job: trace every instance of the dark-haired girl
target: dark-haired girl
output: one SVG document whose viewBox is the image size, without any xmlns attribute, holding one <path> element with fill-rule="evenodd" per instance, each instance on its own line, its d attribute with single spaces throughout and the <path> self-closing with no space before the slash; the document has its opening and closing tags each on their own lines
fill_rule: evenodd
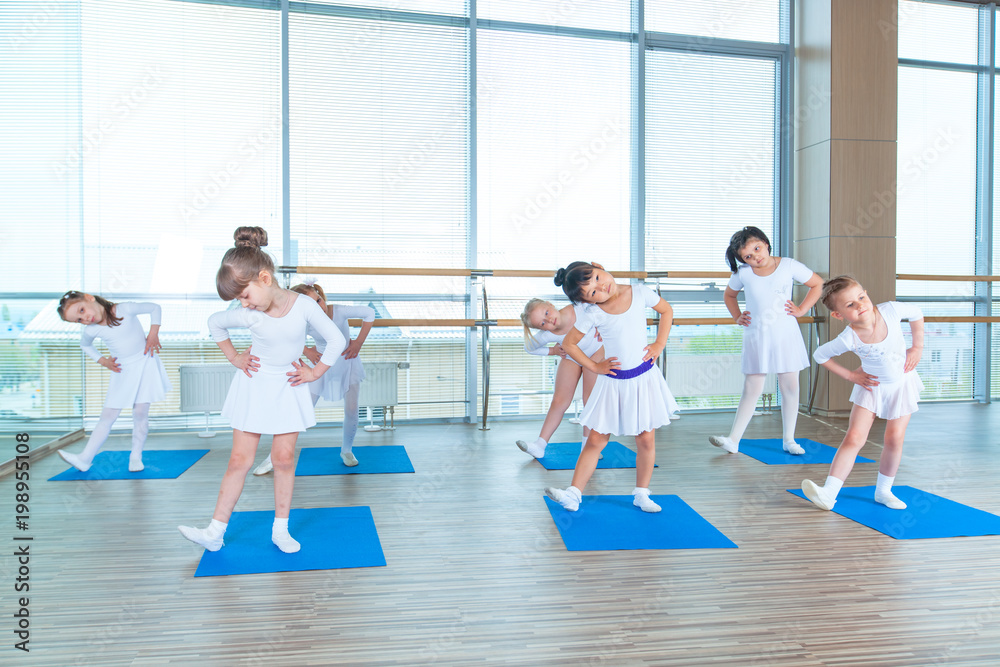
<svg viewBox="0 0 1000 667">
<path fill-rule="evenodd" d="M 597 374 L 596 382 L 579 421 L 591 430 L 575 468 L 571 486 L 566 489 L 546 488 L 544 493 L 570 511 L 577 511 L 582 497 L 582 491 L 592 475 L 611 434 L 635 436 L 637 450 L 636 485 L 633 504 L 646 512 L 660 512 L 660 506 L 650 499 L 649 485 L 655 462 L 655 429 L 668 423 L 678 407 L 662 375 L 655 370 L 655 359 L 664 349 L 672 323 L 673 311 L 668 303 L 643 285 L 620 285 L 598 264 L 576 262 L 556 273 L 555 283 L 577 307 L 576 321 L 562 343 L 567 354 L 584 368 Z M 590 359 L 579 347 L 585 333 L 595 328 L 599 330 L 604 343 L 606 358 L 600 363 Z M 661 315 L 655 342 L 648 343 L 646 313 L 647 306 Z"/>
<path fill-rule="evenodd" d="M 733 273 L 724 294 L 724 302 L 736 323 L 744 327 L 741 369 L 745 377 L 744 388 L 729 436 L 711 436 L 708 441 L 728 452 L 735 454 L 762 392 L 767 373 L 777 374 L 782 403 L 783 449 L 790 454 L 801 455 L 805 450 L 793 440 L 799 404 L 798 372 L 809 366 L 809 359 L 796 318 L 805 314 L 818 300 L 822 291 L 822 278 L 795 259 L 772 256 L 770 242 L 762 230 L 748 225 L 733 235 L 726 253 L 727 260 Z M 811 288 L 801 303 L 797 306 L 792 299 L 792 288 L 795 281 Z M 740 311 L 738 295 L 742 289 L 745 293 L 747 310 Z"/>
<path fill-rule="evenodd" d="M 213 337 L 229 361 L 240 370 L 235 375 L 222 410 L 233 428 L 233 448 L 210 525 L 206 529 L 178 526 L 184 537 L 214 552 L 223 547 L 223 536 L 255 456 L 261 434 L 273 435 L 271 454 L 274 472 L 275 515 L 271 541 L 284 553 L 298 552 L 300 544 L 289 535 L 288 520 L 294 484 L 293 459 L 298 433 L 315 424 L 312 398 L 306 383 L 316 381 L 336 362 L 347 343 L 342 333 L 312 298 L 280 287 L 274 277 L 274 265 L 269 255 L 260 248 L 268 243 L 266 232 L 258 227 L 241 227 L 235 232 L 236 246 L 227 251 L 217 274 L 217 291 L 224 300 L 238 299 L 242 307 L 213 314 L 208 323 Z M 327 342 L 327 349 L 313 368 L 300 361 L 306 338 L 306 331 L 311 325 Z M 239 354 L 230 340 L 228 329 L 249 328 L 253 345 Z"/>
<path fill-rule="evenodd" d="M 100 417 L 84 450 L 78 456 L 59 449 L 58 454 L 79 471 L 87 471 L 110 433 L 111 428 L 123 409 L 132 407 L 133 426 L 132 447 L 129 459 L 129 472 L 143 471 L 142 452 L 149 428 L 148 420 L 150 404 L 164 399 L 171 388 L 163 363 L 157 353 L 161 348 L 158 336 L 161 319 L 161 308 L 155 303 L 113 303 L 100 296 L 70 290 L 60 300 L 56 310 L 64 321 L 85 324 L 80 346 L 89 357 L 112 372 L 107 395 Z M 111 355 L 103 357 L 94 345 L 95 338 L 102 338 Z M 151 321 L 148 336 L 137 318 L 138 314 L 149 314 Z"/>
</svg>

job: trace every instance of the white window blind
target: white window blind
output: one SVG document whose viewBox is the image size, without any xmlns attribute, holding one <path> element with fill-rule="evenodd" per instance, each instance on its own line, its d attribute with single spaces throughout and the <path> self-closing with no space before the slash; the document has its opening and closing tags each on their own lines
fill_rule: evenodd
<svg viewBox="0 0 1000 667">
<path fill-rule="evenodd" d="M 477 0 L 477 18 L 485 20 L 498 20 L 572 28 L 580 28 L 610 31 L 627 32 L 631 30 L 631 3 L 627 0 L 578 1 L 574 0 Z"/>
<path fill-rule="evenodd" d="M 903 59 L 912 59 L 976 65 L 978 61 L 978 9 L 974 6 L 955 3 L 946 5 L 932 2 L 899 0 L 896 25 L 888 22 L 879 25 L 886 37 L 898 31 L 898 58 Z"/>
<path fill-rule="evenodd" d="M 789 0 L 714 0 L 710 2 L 692 2 L 688 0 L 658 0 L 645 3 L 645 28 L 651 31 L 690 35 L 699 37 L 732 39 L 765 42 L 788 42 L 789 34 L 787 17 Z"/>
<path fill-rule="evenodd" d="M 774 60 L 744 58 L 654 50 L 646 53 L 646 270 L 726 270 L 725 253 L 731 234 L 745 225 L 755 225 L 769 234 L 773 247 L 777 246 L 775 163 L 775 95 L 778 66 Z"/>
</svg>

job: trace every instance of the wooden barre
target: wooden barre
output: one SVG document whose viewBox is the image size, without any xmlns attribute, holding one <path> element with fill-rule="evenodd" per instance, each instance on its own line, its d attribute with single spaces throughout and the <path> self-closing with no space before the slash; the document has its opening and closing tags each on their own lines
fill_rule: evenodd
<svg viewBox="0 0 1000 667">
<path fill-rule="evenodd" d="M 409 276 L 436 276 L 469 277 L 475 275 L 483 275 L 495 277 L 553 278 L 555 270 L 528 270 L 506 269 L 490 270 L 470 269 L 414 268 L 344 267 L 296 266 L 297 267 L 279 267 L 298 274 L 360 275 Z M 671 278 L 700 278 L 727 279 L 731 277 L 730 272 L 690 271 L 623 271 L 609 271 L 616 278 L 626 279 Z"/>
<path fill-rule="evenodd" d="M 374 327 L 394 327 L 401 326 L 424 327 L 475 327 L 480 320 L 468 319 L 400 319 L 384 318 L 386 319 L 376 319 L 373 324 Z M 696 325 L 728 325 L 737 326 L 731 318 L 721 317 L 723 318 L 674 318 L 673 325 L 681 326 Z M 520 319 L 500 319 L 491 321 L 496 322 L 495 327 L 523 327 Z M 807 324 L 825 321 L 825 318 L 806 317 L 796 318 L 800 324 Z M 359 327 L 363 324 L 361 319 L 350 319 L 349 324 L 353 327 Z M 657 325 L 658 320 L 649 318 L 646 325 L 653 326 Z"/>
<path fill-rule="evenodd" d="M 966 323 L 995 323 L 1000 322 L 1000 316 L 924 316 L 924 322 Z"/>
</svg>

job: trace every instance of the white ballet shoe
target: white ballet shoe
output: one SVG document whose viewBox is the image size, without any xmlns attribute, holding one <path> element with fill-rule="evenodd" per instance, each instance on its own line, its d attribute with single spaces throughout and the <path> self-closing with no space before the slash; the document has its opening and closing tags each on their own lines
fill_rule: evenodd
<svg viewBox="0 0 1000 667">
<path fill-rule="evenodd" d="M 207 530 L 186 526 L 178 526 L 179 530 L 184 537 L 212 552 L 218 551 L 224 544 L 223 537 L 210 537 Z"/>
<path fill-rule="evenodd" d="M 78 456 L 64 450 L 58 450 L 58 454 L 68 463 L 80 472 L 84 472 L 88 471 L 92 464 L 85 462 Z"/>
<path fill-rule="evenodd" d="M 824 510 L 832 510 L 836 502 L 835 498 L 830 498 L 828 492 L 822 487 L 807 479 L 801 483 L 801 488 L 803 492 L 810 501 L 818 507 Z"/>
<path fill-rule="evenodd" d="M 279 533 L 272 531 L 272 541 L 283 553 L 295 553 L 299 551 L 301 547 L 300 543 L 290 536 L 290 534 L 286 531 Z"/>
<path fill-rule="evenodd" d="M 906 503 L 901 500 L 889 491 L 881 493 L 876 492 L 874 496 L 875 502 L 882 504 L 891 509 L 898 510 L 906 509 L 907 507 Z"/>
<path fill-rule="evenodd" d="M 358 465 L 359 463 L 355 456 L 354 456 L 352 452 L 341 452 L 340 456 L 345 466 L 349 467 L 353 467 Z"/>
<path fill-rule="evenodd" d="M 253 474 L 256 476 L 260 476 L 265 475 L 271 472 L 273 468 L 270 455 L 259 465 L 254 469 Z"/>
<path fill-rule="evenodd" d="M 141 453 L 137 454 L 130 454 L 128 468 L 129 472 L 140 472 L 144 470 L 144 465 L 142 461 L 142 457 Z"/>
<path fill-rule="evenodd" d="M 564 508 L 569 511 L 577 511 L 579 507 L 580 499 L 566 489 L 566 491 L 552 487 L 548 487 L 543 490 L 547 496 L 558 503 Z"/>
<path fill-rule="evenodd" d="M 650 499 L 648 490 L 640 492 L 633 490 L 634 501 L 633 499 L 633 504 L 641 509 L 642 511 L 652 513 L 660 512 L 662 508 L 656 503 Z"/>
<path fill-rule="evenodd" d="M 798 443 L 793 440 L 788 441 L 783 441 L 782 447 L 784 452 L 794 455 L 801 455 L 805 453 L 805 450 Z"/>
<path fill-rule="evenodd" d="M 730 453 L 738 453 L 738 444 L 734 443 L 728 436 L 710 436 L 709 440 L 712 445 L 719 447 Z"/>
<path fill-rule="evenodd" d="M 537 459 L 544 457 L 545 445 L 539 445 L 537 440 L 531 443 L 528 443 L 522 440 L 517 440 L 516 444 L 519 449 Z"/>
</svg>

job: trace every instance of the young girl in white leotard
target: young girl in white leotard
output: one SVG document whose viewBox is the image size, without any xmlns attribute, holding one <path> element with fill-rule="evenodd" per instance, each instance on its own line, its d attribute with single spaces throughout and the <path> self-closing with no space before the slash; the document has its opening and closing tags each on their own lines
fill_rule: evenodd
<svg viewBox="0 0 1000 667">
<path fill-rule="evenodd" d="M 351 306 L 327 303 L 327 299 L 322 287 L 315 283 L 304 283 L 291 287 L 292 291 L 313 299 L 330 318 L 341 333 L 350 342 L 341 354 L 342 359 L 320 379 L 309 384 L 314 407 L 320 398 L 333 402 L 344 400 L 343 434 L 340 457 L 346 466 L 353 467 L 359 463 L 353 452 L 353 444 L 359 424 L 359 404 L 360 384 L 366 377 L 359 353 L 374 323 L 376 311 L 368 306 Z M 314 364 L 318 363 L 327 347 L 327 342 L 319 332 L 310 326 L 307 333 L 313 337 L 317 347 L 304 347 L 303 354 Z M 350 318 L 361 318 L 363 323 L 357 339 L 350 340 L 349 323 Z M 273 468 L 270 455 L 254 471 L 254 475 L 265 475 Z"/>
<path fill-rule="evenodd" d="M 157 353 L 161 348 L 158 336 L 161 320 L 161 308 L 155 303 L 112 303 L 100 296 L 71 291 L 61 297 L 57 310 L 63 321 L 85 324 L 80 347 L 92 359 L 112 372 L 107 395 L 100 417 L 84 450 L 78 456 L 59 449 L 59 455 L 78 470 L 87 472 L 122 410 L 131 407 L 133 422 L 132 446 L 128 468 L 130 472 L 143 471 L 142 451 L 148 433 L 150 404 L 164 399 L 171 388 L 163 363 Z M 110 356 L 104 358 L 93 344 L 96 338 L 101 338 L 110 350 Z M 149 314 L 151 321 L 149 335 L 145 333 L 138 319 L 138 314 Z"/>
<path fill-rule="evenodd" d="M 556 373 L 552 400 L 538 439 L 532 442 L 517 440 L 515 445 L 535 458 L 542 458 L 549 440 L 559 425 L 567 409 L 571 405 L 576 388 L 582 377 L 583 382 L 582 397 L 586 406 L 597 377 L 592 371 L 584 369 L 579 364 L 568 357 L 562 345 L 565 336 L 573 327 L 576 321 L 576 314 L 572 305 L 559 309 L 549 302 L 539 299 L 530 299 L 521 315 L 521 320 L 524 327 L 525 351 L 537 356 L 556 355 L 561 357 Z M 593 330 L 587 333 L 579 344 L 581 351 L 592 360 L 598 363 L 603 360 L 603 345 L 597 331 Z M 582 450 L 590 429 L 584 425 Z M 538 333 L 532 333 L 530 329 L 537 329 Z"/>
<path fill-rule="evenodd" d="M 796 318 L 806 313 L 818 301 L 822 287 L 822 278 L 793 258 L 771 256 L 770 242 L 764 232 L 755 227 L 746 227 L 732 236 L 726 256 L 733 273 L 724 294 L 724 301 L 735 322 L 744 327 L 741 369 L 745 376 L 744 388 L 729 436 L 710 436 L 710 443 L 734 454 L 752 417 L 768 373 L 776 373 L 780 391 L 784 451 L 800 456 L 805 450 L 793 440 L 799 405 L 799 371 L 809 366 L 809 359 Z M 793 282 L 800 282 L 811 289 L 798 306 L 792 300 Z M 737 298 L 741 289 L 745 294 L 747 309 L 741 313 Z"/>
<path fill-rule="evenodd" d="M 313 405 L 307 383 L 319 379 L 337 360 L 347 343 L 342 334 L 312 299 L 280 287 L 275 280 L 273 262 L 261 248 L 267 244 L 267 234 L 261 227 L 241 227 L 235 232 L 236 247 L 226 252 L 217 276 L 217 291 L 224 300 L 238 299 L 242 307 L 214 314 L 208 319 L 212 336 L 231 363 L 240 370 L 235 374 L 222 411 L 233 427 L 233 447 L 210 525 L 205 530 L 179 525 L 180 532 L 188 539 L 212 551 L 220 550 L 230 516 L 241 494 L 246 476 L 252 465 L 261 434 L 273 434 L 271 455 L 274 466 L 275 519 L 272 529 L 272 541 L 282 552 L 293 553 L 301 547 L 288 533 L 288 520 L 294 483 L 293 459 L 298 433 L 315 424 Z M 326 339 L 328 346 L 320 361 L 313 368 L 299 361 L 310 325 Z M 239 354 L 229 339 L 228 329 L 249 327 L 253 345 Z"/>
<path fill-rule="evenodd" d="M 834 318 L 845 321 L 849 324 L 838 337 L 820 346 L 814 353 L 815 360 L 831 372 L 855 384 L 850 400 L 853 404 L 848 430 L 835 456 L 825 483 L 822 487 L 809 480 L 802 481 L 802 489 L 806 496 L 821 509 L 830 510 L 853 467 L 857 454 L 867 440 L 870 429 L 876 417 L 887 420 L 874 500 L 892 509 L 906 509 L 906 504 L 892 494 L 891 488 L 900 463 L 905 431 L 912 413 L 918 410 L 917 404 L 923 385 L 915 369 L 922 355 L 923 343 L 923 314 L 916 305 L 897 302 L 885 302 L 874 306 L 861 285 L 848 276 L 840 276 L 827 282 L 823 289 L 823 302 Z M 849 371 L 832 359 L 851 350 L 862 360 L 861 370 Z M 913 344 L 907 350 L 900 324 L 900 319 L 908 319 Z"/>
<path fill-rule="evenodd" d="M 598 375 L 591 397 L 581 416 L 581 422 L 591 429 L 586 445 L 577 462 L 571 485 L 568 489 L 545 488 L 546 494 L 571 512 L 578 509 L 583 489 L 596 468 L 599 456 L 612 434 L 635 436 L 637 449 L 636 487 L 633 491 L 634 505 L 647 512 L 658 512 L 662 508 L 650 499 L 649 485 L 655 463 L 655 429 L 669 423 L 671 414 L 677 410 L 677 405 L 662 375 L 655 367 L 655 360 L 664 349 L 672 323 L 673 311 L 668 303 L 643 285 L 620 285 L 598 264 L 576 262 L 557 272 L 555 282 L 577 306 L 577 319 L 573 329 L 562 342 L 567 353 L 580 364 Z M 579 344 L 586 332 L 595 327 L 601 332 L 606 358 L 599 364 L 582 354 Z M 655 342 L 648 344 L 646 314 L 647 306 L 661 315 Z"/>
</svg>

